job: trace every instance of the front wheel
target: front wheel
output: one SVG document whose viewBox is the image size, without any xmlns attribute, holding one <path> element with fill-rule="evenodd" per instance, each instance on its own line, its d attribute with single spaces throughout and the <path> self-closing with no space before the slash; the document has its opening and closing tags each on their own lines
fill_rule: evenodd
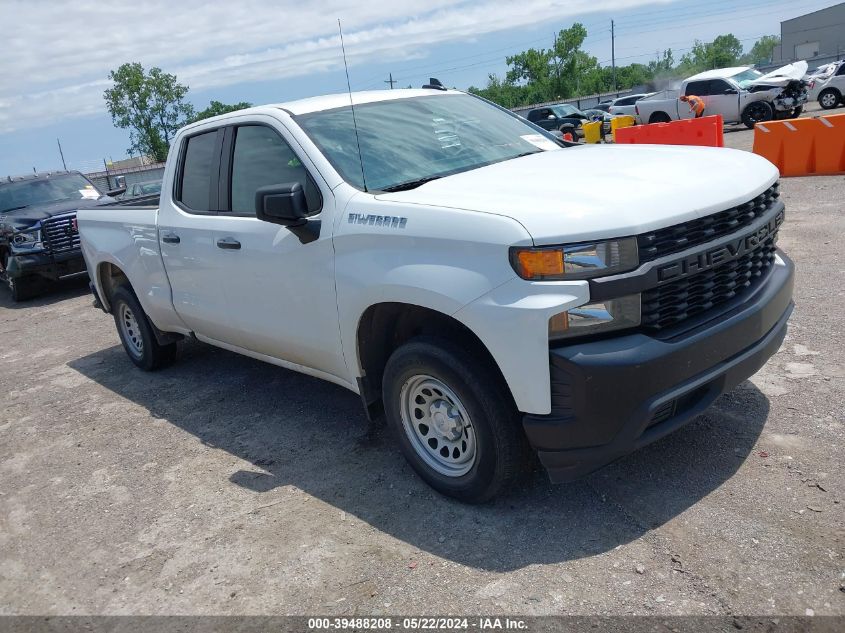
<svg viewBox="0 0 845 633">
<path fill-rule="evenodd" d="M 446 340 L 422 337 L 397 348 L 388 361 L 383 378 L 383 398 L 387 419 L 398 437 L 403 454 L 420 477 L 440 493 L 472 504 L 488 500 L 517 480 L 525 462 L 526 441 L 514 406 L 501 379 L 482 359 Z"/>
<path fill-rule="evenodd" d="M 771 121 L 774 117 L 774 111 L 772 107 L 769 103 L 763 101 L 760 101 L 749 104 L 742 113 L 742 121 L 748 129 L 753 129 L 756 124 Z"/>
<path fill-rule="evenodd" d="M 8 268 L 10 255 L 6 254 L 3 258 L 2 272 L 11 295 L 12 300 L 16 303 L 31 298 L 37 294 L 37 288 L 33 276 L 12 277 L 8 272 Z"/>
<path fill-rule="evenodd" d="M 124 348 L 131 361 L 140 368 L 146 371 L 151 371 L 165 366 L 175 361 L 177 346 L 175 342 L 163 345 L 158 342 L 153 331 L 153 327 L 131 289 L 125 286 L 120 286 L 114 293 L 111 299 L 111 307 L 118 333 Z"/>
</svg>

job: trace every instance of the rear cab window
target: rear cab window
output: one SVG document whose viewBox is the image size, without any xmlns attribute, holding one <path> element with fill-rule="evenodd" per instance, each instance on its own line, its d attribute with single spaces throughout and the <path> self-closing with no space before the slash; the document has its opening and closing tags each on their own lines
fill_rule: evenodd
<svg viewBox="0 0 845 633">
<path fill-rule="evenodd" d="M 709 81 L 705 80 L 698 81 L 692 81 L 687 84 L 685 90 L 685 95 L 688 96 L 692 95 L 699 96 L 704 96 L 709 94 Z"/>
<path fill-rule="evenodd" d="M 176 199 L 189 210 L 194 211 L 207 212 L 217 205 L 212 204 L 212 185 L 218 178 L 212 176 L 213 167 L 216 162 L 215 154 L 219 152 L 218 137 L 217 129 L 188 137 L 185 141 L 181 165 L 181 171 Z"/>
</svg>

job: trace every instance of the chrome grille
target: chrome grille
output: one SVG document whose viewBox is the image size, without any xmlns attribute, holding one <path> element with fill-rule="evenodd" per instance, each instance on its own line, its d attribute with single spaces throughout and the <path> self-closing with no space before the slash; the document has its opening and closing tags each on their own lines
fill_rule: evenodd
<svg viewBox="0 0 845 633">
<path fill-rule="evenodd" d="M 51 218 L 42 221 L 42 238 L 50 250 L 55 253 L 70 251 L 80 248 L 80 239 L 78 231 L 76 227 L 76 214 L 70 214 Z"/>
</svg>

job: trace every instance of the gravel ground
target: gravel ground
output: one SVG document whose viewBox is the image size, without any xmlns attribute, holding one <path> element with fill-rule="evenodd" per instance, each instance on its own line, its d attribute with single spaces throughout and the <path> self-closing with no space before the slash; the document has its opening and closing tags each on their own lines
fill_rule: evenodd
<svg viewBox="0 0 845 633">
<path fill-rule="evenodd" d="M 835 246 L 845 235 L 845 176 L 783 180 L 782 191 L 788 211 L 780 242 L 798 266 L 791 330 L 780 352 L 753 378 L 720 399 L 707 413 L 669 437 L 569 486 L 551 486 L 538 470 L 516 491 L 486 506 L 468 507 L 436 495 L 412 474 L 385 428 L 368 425 L 356 396 L 336 386 L 197 343 L 186 344 L 176 366 L 150 375 L 135 369 L 123 354 L 111 318 L 92 308 L 84 283 L 65 284 L 53 294 L 16 306 L 0 288 L 0 398 L 0 614 L 629 614 L 845 614 L 845 476 L 842 469 L 845 432 L 845 346 L 843 342 L 845 255 Z M 751 132 L 740 130 L 726 135 L 729 146 L 750 148 Z"/>
</svg>

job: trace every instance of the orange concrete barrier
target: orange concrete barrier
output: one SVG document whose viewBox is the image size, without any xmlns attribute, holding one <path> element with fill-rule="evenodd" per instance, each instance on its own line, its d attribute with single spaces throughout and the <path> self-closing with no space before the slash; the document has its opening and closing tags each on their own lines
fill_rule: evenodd
<svg viewBox="0 0 845 633">
<path fill-rule="evenodd" d="M 810 118 L 805 118 L 759 123 L 755 126 L 753 152 L 769 160 L 778 168 L 782 176 L 832 175 L 845 173 L 845 114 L 839 114 Z"/>
<path fill-rule="evenodd" d="M 685 145 L 724 147 L 723 128 L 723 119 L 719 114 L 695 119 L 688 119 L 675 121 L 668 123 L 656 123 L 617 130 L 616 143 L 623 144 L 652 144 Z"/>
</svg>

